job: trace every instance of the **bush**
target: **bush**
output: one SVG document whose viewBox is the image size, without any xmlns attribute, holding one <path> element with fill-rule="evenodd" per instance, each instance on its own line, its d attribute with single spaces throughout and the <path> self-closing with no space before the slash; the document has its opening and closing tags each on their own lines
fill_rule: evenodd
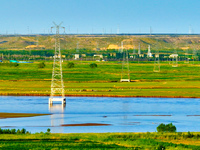
<svg viewBox="0 0 200 150">
<path fill-rule="evenodd" d="M 0 63 L 0 66 L 5 67 L 3 66 L 10 67 L 18 67 L 20 65 L 17 63 Z"/>
<path fill-rule="evenodd" d="M 91 63 L 89 66 L 92 68 L 96 68 L 97 66 L 97 64 L 95 63 Z"/>
<path fill-rule="evenodd" d="M 50 129 L 49 127 L 47 130 L 47 131 L 49 134 L 51 130 Z"/>
<path fill-rule="evenodd" d="M 74 68 L 74 63 L 72 62 L 68 62 L 67 67 L 68 68 Z"/>
<path fill-rule="evenodd" d="M 26 133 L 26 129 L 22 128 L 20 132 L 21 134 L 25 134 Z"/>
<path fill-rule="evenodd" d="M 160 132 L 164 132 L 165 130 L 165 124 L 161 123 L 157 128 L 157 131 Z"/>
<path fill-rule="evenodd" d="M 155 149 L 158 150 L 165 150 L 166 149 L 165 146 L 161 145 L 157 145 L 159 146 Z"/>
<path fill-rule="evenodd" d="M 17 131 L 17 134 L 20 134 L 21 132 L 19 128 Z"/>
<path fill-rule="evenodd" d="M 176 127 L 171 123 L 166 125 L 162 123 L 157 127 L 157 131 L 160 132 L 176 132 Z"/>
<path fill-rule="evenodd" d="M 14 63 L 12 64 L 14 67 L 18 67 L 20 65 L 18 63 Z"/>
<path fill-rule="evenodd" d="M 44 62 L 42 62 L 38 64 L 38 68 L 44 68 L 46 66 Z"/>
<path fill-rule="evenodd" d="M 194 135 L 188 131 L 187 136 L 187 138 L 191 138 L 195 136 Z"/>
<path fill-rule="evenodd" d="M 16 134 L 16 129 L 11 129 L 11 134 Z"/>
</svg>

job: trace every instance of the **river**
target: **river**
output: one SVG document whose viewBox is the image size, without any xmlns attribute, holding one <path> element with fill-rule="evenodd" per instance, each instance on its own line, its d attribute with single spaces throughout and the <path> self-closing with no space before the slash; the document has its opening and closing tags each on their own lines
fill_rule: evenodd
<svg viewBox="0 0 200 150">
<path fill-rule="evenodd" d="M 0 96 L 0 112 L 23 113 L 49 113 L 53 115 L 33 117 L 15 118 L 0 119 L 0 128 L 12 128 L 19 129 L 24 128 L 32 133 L 39 132 L 46 132 L 47 128 L 50 128 L 52 133 L 78 133 L 101 132 L 152 132 L 156 131 L 156 127 L 161 123 L 166 123 L 164 124 L 172 123 L 176 126 L 178 132 L 200 131 L 199 125 L 200 123 L 200 99 L 186 98 L 124 98 L 90 97 L 67 97 L 66 103 L 65 107 L 58 103 L 50 107 L 48 103 L 48 97 L 6 96 Z M 107 126 L 60 126 L 64 124 L 83 124 L 86 123 L 91 123 L 110 124 Z"/>
</svg>

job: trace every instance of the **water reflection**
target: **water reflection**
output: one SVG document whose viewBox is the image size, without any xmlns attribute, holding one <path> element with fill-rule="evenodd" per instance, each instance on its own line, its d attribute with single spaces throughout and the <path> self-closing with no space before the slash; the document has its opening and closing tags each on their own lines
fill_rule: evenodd
<svg viewBox="0 0 200 150">
<path fill-rule="evenodd" d="M 66 105 L 67 104 L 55 104 L 51 103 L 50 105 L 49 103 L 49 111 L 52 113 L 60 113 L 58 112 L 63 113 L 64 113 Z"/>
<path fill-rule="evenodd" d="M 64 124 L 64 119 L 65 115 L 64 113 L 66 105 L 67 104 L 49 104 L 49 111 L 52 113 L 51 118 L 51 128 L 52 126 L 51 131 L 54 133 L 62 133 L 64 132 L 64 128 L 60 125 Z"/>
</svg>

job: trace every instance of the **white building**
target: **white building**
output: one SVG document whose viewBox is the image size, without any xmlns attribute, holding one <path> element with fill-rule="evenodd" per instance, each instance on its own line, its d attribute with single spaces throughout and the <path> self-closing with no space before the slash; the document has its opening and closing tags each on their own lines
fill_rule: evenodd
<svg viewBox="0 0 200 150">
<path fill-rule="evenodd" d="M 75 60 L 79 59 L 79 54 L 78 54 L 73 55 L 75 56 Z"/>
<path fill-rule="evenodd" d="M 178 54 L 172 54 L 168 57 L 171 58 L 177 58 L 178 56 Z"/>
</svg>

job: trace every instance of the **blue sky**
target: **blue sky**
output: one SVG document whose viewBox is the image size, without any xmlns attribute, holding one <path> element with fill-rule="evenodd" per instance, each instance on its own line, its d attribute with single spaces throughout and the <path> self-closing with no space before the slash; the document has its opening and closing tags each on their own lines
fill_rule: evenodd
<svg viewBox="0 0 200 150">
<path fill-rule="evenodd" d="M 151 28 L 153 33 L 188 33 L 190 28 L 192 33 L 200 33 L 200 0 L 0 0 L 0 34 L 12 34 L 16 33 L 25 34 L 49 33 L 54 20 L 58 24 L 63 21 L 63 26 L 66 27 L 66 33 L 149 33 Z"/>
</svg>

